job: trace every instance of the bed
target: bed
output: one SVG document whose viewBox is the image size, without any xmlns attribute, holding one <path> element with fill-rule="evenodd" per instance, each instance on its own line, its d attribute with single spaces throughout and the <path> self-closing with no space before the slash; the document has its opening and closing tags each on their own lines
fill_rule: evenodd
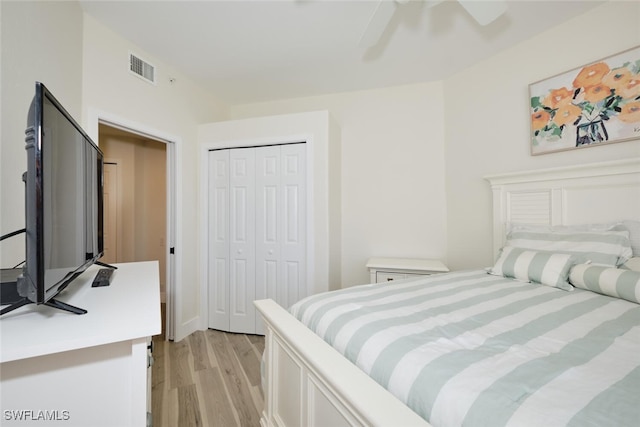
<svg viewBox="0 0 640 427">
<path fill-rule="evenodd" d="M 460 271 L 388 284 L 363 285 L 308 297 L 286 310 L 269 300 L 255 302 L 266 323 L 264 370 L 265 407 L 261 421 L 262 426 L 319 426 L 378 425 L 382 426 L 529 425 L 635 425 L 640 418 L 640 272 L 633 271 L 640 249 L 640 158 L 620 161 L 491 176 L 487 177 L 493 192 L 493 245 L 497 263 L 486 269 Z"/>
</svg>

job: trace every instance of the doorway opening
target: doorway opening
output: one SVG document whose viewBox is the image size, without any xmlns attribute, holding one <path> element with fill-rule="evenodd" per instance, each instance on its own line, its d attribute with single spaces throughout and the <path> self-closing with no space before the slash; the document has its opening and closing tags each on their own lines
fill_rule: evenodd
<svg viewBox="0 0 640 427">
<path fill-rule="evenodd" d="M 171 284 L 170 252 L 171 236 L 170 217 L 171 182 L 168 178 L 171 168 L 170 143 L 101 122 L 98 126 L 99 145 L 104 154 L 105 163 L 104 174 L 104 224 L 105 254 L 101 261 L 107 263 L 115 263 L 157 260 L 159 264 L 160 289 L 162 313 L 162 337 L 172 338 L 172 321 L 167 319 L 167 314 L 171 312 L 169 299 Z"/>
</svg>

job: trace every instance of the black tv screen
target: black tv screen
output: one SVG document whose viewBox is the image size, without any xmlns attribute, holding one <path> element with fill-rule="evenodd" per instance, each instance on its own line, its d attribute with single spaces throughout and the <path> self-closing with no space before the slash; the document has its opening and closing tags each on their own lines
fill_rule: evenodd
<svg viewBox="0 0 640 427">
<path fill-rule="evenodd" d="M 27 303 L 45 304 L 80 313 L 87 312 L 52 299 L 74 279 L 103 255 L 103 154 L 98 147 L 42 83 L 36 82 L 36 91 L 29 110 L 26 133 L 27 171 L 25 175 L 26 262 L 17 285 L 19 295 L 25 298 L 23 305 Z"/>
</svg>

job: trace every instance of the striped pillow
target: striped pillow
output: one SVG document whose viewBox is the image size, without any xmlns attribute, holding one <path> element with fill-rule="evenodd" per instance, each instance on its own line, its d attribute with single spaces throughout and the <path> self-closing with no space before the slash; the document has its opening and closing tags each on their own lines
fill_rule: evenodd
<svg viewBox="0 0 640 427">
<path fill-rule="evenodd" d="M 556 231 L 542 231 L 513 229 L 507 236 L 506 246 L 535 250 L 540 250 L 579 256 L 583 256 L 583 262 L 589 261 L 593 264 L 615 267 L 621 265 L 632 256 L 631 246 L 628 231 Z"/>
<path fill-rule="evenodd" d="M 588 264 L 578 264 L 571 269 L 570 276 L 570 282 L 577 287 L 613 297 L 624 299 L 631 302 L 640 303 L 640 272 L 635 271 L 597 266 L 593 266 Z"/>
<path fill-rule="evenodd" d="M 543 251 L 536 251 L 506 246 L 502 249 L 501 254 L 495 265 L 489 271 L 490 274 L 513 278 L 524 281 L 530 282 L 534 282 L 566 290 L 572 290 L 573 288 L 567 281 L 570 269 L 576 262 L 575 257 L 569 254 L 565 254 Z"/>
<path fill-rule="evenodd" d="M 640 256 L 638 257 L 633 257 L 631 258 L 620 267 L 621 268 L 628 270 L 636 271 L 640 272 Z"/>
<path fill-rule="evenodd" d="M 629 233 L 629 237 L 634 258 L 635 257 L 640 257 L 640 221 L 630 220 L 622 221 L 621 226 L 625 228 Z"/>
</svg>

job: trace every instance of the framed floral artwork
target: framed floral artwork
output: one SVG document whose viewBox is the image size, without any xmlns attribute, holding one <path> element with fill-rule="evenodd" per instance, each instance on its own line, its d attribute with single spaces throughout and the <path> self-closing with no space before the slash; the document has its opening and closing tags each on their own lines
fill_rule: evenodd
<svg viewBox="0 0 640 427">
<path fill-rule="evenodd" d="M 590 64 L 529 85 L 531 122 L 531 154 L 535 155 L 624 141 L 634 139 L 640 139 L 640 46 Z"/>
</svg>

